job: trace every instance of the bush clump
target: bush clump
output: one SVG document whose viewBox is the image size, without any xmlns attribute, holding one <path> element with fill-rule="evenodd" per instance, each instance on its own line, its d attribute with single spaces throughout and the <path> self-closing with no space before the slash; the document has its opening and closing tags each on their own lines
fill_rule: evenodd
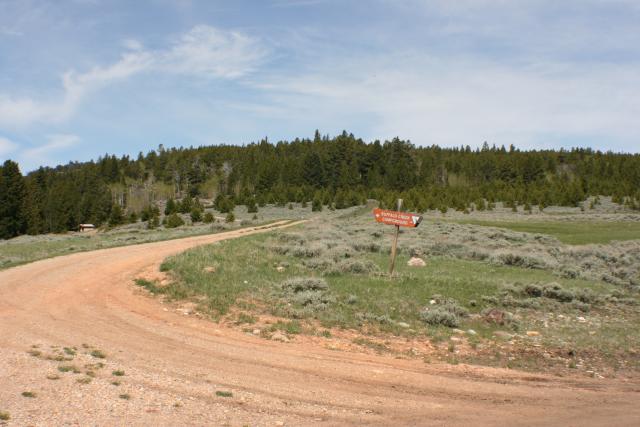
<svg viewBox="0 0 640 427">
<path fill-rule="evenodd" d="M 437 325 L 441 325 L 452 328 L 459 326 L 459 320 L 457 316 L 449 311 L 441 307 L 435 307 L 421 312 L 420 316 L 423 321 L 428 324 L 436 326 Z"/>
<path fill-rule="evenodd" d="M 449 327 L 457 327 L 460 322 L 460 318 L 468 316 L 468 310 L 460 305 L 453 299 L 444 299 L 437 295 L 432 298 L 436 301 L 436 305 L 432 307 L 425 307 L 420 314 L 421 319 L 426 323 L 432 325 L 441 325 Z"/>
<path fill-rule="evenodd" d="M 327 274 L 341 274 L 345 273 L 356 274 L 367 274 L 379 271 L 378 267 L 373 261 L 367 260 L 346 259 L 333 266 L 333 267 L 327 270 Z"/>
<path fill-rule="evenodd" d="M 562 288 L 559 284 L 555 283 L 551 283 L 543 287 L 543 296 L 547 298 L 556 300 L 560 302 L 572 302 L 575 296 L 573 292 Z"/>
<path fill-rule="evenodd" d="M 304 291 L 323 291 L 328 290 L 328 285 L 324 279 L 312 277 L 306 278 L 296 277 L 298 278 L 294 278 L 288 279 L 281 283 L 281 288 L 286 292 L 292 293 L 296 293 Z"/>
<path fill-rule="evenodd" d="M 513 252 L 504 251 L 493 255 L 492 258 L 493 263 L 510 266 L 515 266 L 523 268 L 540 269 L 544 269 L 547 267 L 547 263 L 542 260 L 532 256 Z"/>
<path fill-rule="evenodd" d="M 165 227 L 168 228 L 175 228 L 184 225 L 184 220 L 177 213 L 173 213 L 165 218 L 164 223 Z"/>
<path fill-rule="evenodd" d="M 329 305 L 335 302 L 335 297 L 330 293 L 328 285 L 324 279 L 311 277 L 309 278 L 302 278 L 298 277 L 285 280 L 280 286 L 286 300 L 293 304 L 302 306 L 307 314 L 311 312 L 323 310 Z"/>
</svg>

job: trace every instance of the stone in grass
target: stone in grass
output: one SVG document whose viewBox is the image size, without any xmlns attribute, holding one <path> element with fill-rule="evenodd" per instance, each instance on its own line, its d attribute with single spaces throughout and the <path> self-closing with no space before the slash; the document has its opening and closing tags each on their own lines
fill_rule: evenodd
<svg viewBox="0 0 640 427">
<path fill-rule="evenodd" d="M 528 331 L 527 330 L 526 335 L 532 337 L 539 336 L 540 334 L 540 332 L 536 331 Z"/>
<path fill-rule="evenodd" d="M 215 273 L 216 271 L 216 267 L 212 266 L 207 266 L 203 268 L 203 271 L 207 273 Z"/>
<path fill-rule="evenodd" d="M 286 335 L 285 335 L 280 332 L 275 332 L 271 337 L 272 340 L 284 342 L 289 342 L 289 340 Z"/>
<path fill-rule="evenodd" d="M 412 257 L 407 263 L 408 266 L 413 267 L 422 267 L 426 266 L 426 262 L 422 259 L 418 257 Z"/>
</svg>

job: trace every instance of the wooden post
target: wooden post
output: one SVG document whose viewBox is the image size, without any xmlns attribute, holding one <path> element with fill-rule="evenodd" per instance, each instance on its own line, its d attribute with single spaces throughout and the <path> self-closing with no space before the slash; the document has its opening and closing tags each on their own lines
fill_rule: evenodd
<svg viewBox="0 0 640 427">
<path fill-rule="evenodd" d="M 395 264 L 397 252 L 397 245 L 399 233 L 399 225 L 395 225 L 395 233 L 392 245 L 391 252 L 391 261 L 389 274 L 392 275 L 395 267 Z M 400 211 L 402 206 L 403 199 L 398 199 L 397 202 L 397 211 Z"/>
</svg>

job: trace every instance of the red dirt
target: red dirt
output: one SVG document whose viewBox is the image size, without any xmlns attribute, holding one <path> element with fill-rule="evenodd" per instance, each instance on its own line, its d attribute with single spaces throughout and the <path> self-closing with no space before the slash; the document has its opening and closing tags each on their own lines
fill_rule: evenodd
<svg viewBox="0 0 640 427">
<path fill-rule="evenodd" d="M 636 380 L 570 378 L 464 365 L 441 365 L 368 354 L 334 351 L 306 342 L 279 343 L 266 340 L 168 309 L 157 300 L 141 295 L 132 282 L 140 272 L 159 265 L 164 258 L 194 246 L 264 231 L 255 228 L 246 230 L 74 254 L 31 263 L 0 272 L 0 411 L 10 412 L 10 425 L 331 425 L 604 425 L 640 425 L 640 385 Z M 105 363 L 88 385 L 76 381 L 84 375 L 56 370 L 61 363 L 74 364 L 84 372 L 85 363 Z M 69 362 L 46 361 L 45 356 L 57 354 L 53 347 L 77 347 L 79 353 Z M 88 354 L 92 348 L 104 351 L 106 359 L 96 359 Z M 35 344 L 42 354 L 37 357 L 27 354 Z M 232 391 L 233 397 L 218 397 L 215 391 Z M 36 393 L 35 399 L 21 396 L 24 390 Z M 112 370 L 125 370 L 125 376 L 112 376 Z M 55 381 L 46 377 L 52 373 L 61 377 Z M 110 383 L 115 380 L 122 382 L 118 387 Z M 118 397 L 128 393 L 130 400 Z"/>
</svg>

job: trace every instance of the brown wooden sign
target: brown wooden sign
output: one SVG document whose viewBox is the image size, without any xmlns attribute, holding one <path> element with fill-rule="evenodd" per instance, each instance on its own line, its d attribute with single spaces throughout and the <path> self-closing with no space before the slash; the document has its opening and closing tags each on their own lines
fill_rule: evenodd
<svg viewBox="0 0 640 427">
<path fill-rule="evenodd" d="M 376 221 L 384 224 L 415 228 L 419 225 L 422 220 L 422 216 L 416 214 L 396 211 L 386 210 L 377 208 L 373 210 L 373 213 Z"/>
</svg>

